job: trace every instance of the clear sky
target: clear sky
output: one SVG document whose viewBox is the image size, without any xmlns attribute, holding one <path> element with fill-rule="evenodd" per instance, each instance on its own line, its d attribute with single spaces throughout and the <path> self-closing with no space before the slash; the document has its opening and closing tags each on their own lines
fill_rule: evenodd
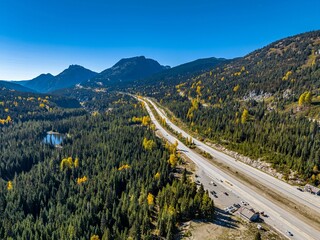
<svg viewBox="0 0 320 240">
<path fill-rule="evenodd" d="M 57 74 L 72 64 L 79 64 L 85 67 L 99 72 L 111 66 L 121 58 L 142 55 L 156 60 L 165 65 L 173 66 L 200 58 L 215 56 L 229 58 L 241 56 L 281 38 L 308 31 L 320 29 L 320 0 L 177 0 L 73 0 L 0 0 L 0 79 L 7 80 L 30 79 L 42 73 L 48 73 Z"/>
</svg>

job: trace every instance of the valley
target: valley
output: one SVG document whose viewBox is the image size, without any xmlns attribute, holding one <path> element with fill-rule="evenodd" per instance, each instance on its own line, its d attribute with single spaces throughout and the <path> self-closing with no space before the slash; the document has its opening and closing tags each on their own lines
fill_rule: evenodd
<svg viewBox="0 0 320 240">
<path fill-rule="evenodd" d="M 244 56 L 231 59 L 210 57 L 195 60 L 173 67 L 161 64 L 153 59 L 142 56 L 124 58 L 100 72 L 93 71 L 79 65 L 72 65 L 57 74 L 44 73 L 30 80 L 18 81 L 0 81 L 0 239 L 117 239 L 191 239 L 195 236 L 211 239 L 275 239 L 318 240 L 320 235 L 320 174 L 320 31 L 311 31 L 275 41 Z M 273 175 L 254 167 L 255 163 L 264 164 L 273 170 Z M 259 217 L 256 222 L 246 222 L 243 212 Z M 250 159 L 251 166 L 240 160 L 244 158 Z M 308 185 L 314 194 L 303 187 Z"/>
</svg>

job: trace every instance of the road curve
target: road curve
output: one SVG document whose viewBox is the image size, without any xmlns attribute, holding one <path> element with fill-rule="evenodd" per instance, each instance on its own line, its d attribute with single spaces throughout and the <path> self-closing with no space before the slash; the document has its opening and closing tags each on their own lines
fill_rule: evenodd
<svg viewBox="0 0 320 240">
<path fill-rule="evenodd" d="M 266 223 L 272 226 L 285 235 L 286 230 L 290 231 L 295 235 L 289 238 L 291 239 L 304 240 L 310 239 L 319 240 L 320 232 L 299 219 L 295 216 L 275 204 L 266 198 L 260 195 L 245 185 L 240 182 L 235 178 L 225 173 L 214 166 L 203 157 L 184 145 L 181 141 L 178 140 L 164 129 L 156 119 L 149 106 L 151 103 L 161 117 L 165 118 L 172 129 L 175 126 L 167 118 L 154 104 L 153 102 L 147 99 L 148 102 L 142 99 L 136 98 L 140 101 L 144 102 L 147 110 L 150 116 L 151 120 L 155 125 L 157 130 L 171 143 L 178 141 L 178 149 L 184 152 L 184 154 L 190 158 L 195 164 L 209 176 L 214 179 L 215 178 L 222 180 L 223 182 L 227 181 L 232 183 L 232 186 L 228 184 L 224 184 L 224 187 L 233 192 L 246 201 L 257 210 L 266 212 L 269 216 L 269 218 L 264 219 Z M 177 128 L 179 132 L 183 132 L 181 129 Z M 185 135 L 190 137 L 188 134 Z"/>
</svg>

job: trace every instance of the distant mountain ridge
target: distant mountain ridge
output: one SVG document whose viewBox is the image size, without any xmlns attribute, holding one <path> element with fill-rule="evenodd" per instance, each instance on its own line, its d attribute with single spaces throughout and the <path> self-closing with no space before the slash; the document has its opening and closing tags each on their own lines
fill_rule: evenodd
<svg viewBox="0 0 320 240">
<path fill-rule="evenodd" d="M 161 65 L 156 61 L 152 59 L 147 58 L 143 56 L 137 56 L 139 57 L 124 58 L 119 61 L 113 66 L 105 70 L 100 73 L 95 77 L 82 84 L 87 85 L 95 86 L 108 84 L 114 85 L 126 83 L 130 83 L 134 81 L 148 77 L 154 74 L 165 70 L 171 67 L 165 66 Z"/>
<path fill-rule="evenodd" d="M 1 81 L 0 79 L 0 89 L 4 88 L 9 90 L 13 90 L 23 92 L 35 92 L 35 91 L 29 88 L 22 86 L 19 84 L 13 82 L 7 81 Z"/>
<path fill-rule="evenodd" d="M 223 58 L 217 58 L 213 57 L 207 58 L 199 59 L 179 65 L 148 77 L 139 81 L 136 81 L 133 85 L 138 91 L 140 87 L 147 87 L 143 90 L 154 92 L 161 87 L 165 86 L 175 85 L 179 83 L 184 80 L 188 80 L 189 78 L 193 76 L 212 69 L 223 64 L 229 63 L 231 60 Z"/>
<path fill-rule="evenodd" d="M 59 74 L 55 76 L 49 73 L 47 74 L 42 74 L 35 78 L 31 80 L 27 81 L 15 82 L 23 86 L 34 90 L 38 92 L 45 93 L 54 91 L 60 89 L 70 87 L 87 80 L 97 75 L 97 73 L 78 65 L 70 65 L 69 67 Z"/>
</svg>

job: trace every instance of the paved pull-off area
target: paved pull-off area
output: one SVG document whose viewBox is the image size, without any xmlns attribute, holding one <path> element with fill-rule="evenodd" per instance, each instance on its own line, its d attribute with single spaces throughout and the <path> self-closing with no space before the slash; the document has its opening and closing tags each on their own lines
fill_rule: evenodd
<svg viewBox="0 0 320 240">
<path fill-rule="evenodd" d="M 294 239 L 305 240 L 309 239 L 320 240 L 320 231 L 314 228 L 295 216 L 295 215 L 280 207 L 268 199 L 253 190 L 249 187 L 239 181 L 234 177 L 225 173 L 213 165 L 208 160 L 189 148 L 163 128 L 156 119 L 149 106 L 150 103 L 162 118 L 166 120 L 167 124 L 174 130 L 182 134 L 183 137 L 190 138 L 191 136 L 175 125 L 167 118 L 166 114 L 162 111 L 149 99 L 137 99 L 140 101 L 144 102 L 147 110 L 150 116 L 151 120 L 155 125 L 157 130 L 171 143 L 178 141 L 178 150 L 183 151 L 185 155 L 193 161 L 197 165 L 199 169 L 205 172 L 207 176 L 215 181 L 220 180 L 221 183 L 225 183 L 224 187 L 240 198 L 247 202 L 257 211 L 266 213 L 268 217 L 263 219 L 266 223 L 278 230 L 290 239 Z M 256 169 L 238 161 L 231 157 L 218 151 L 195 139 L 194 142 L 198 148 L 209 153 L 214 157 L 223 160 L 231 166 L 244 172 L 250 176 L 256 178 L 260 181 L 266 184 L 272 189 L 276 189 L 294 200 L 307 206 L 315 211 L 320 212 L 320 198 L 312 195 L 307 195 L 308 193 L 299 192 L 297 189 L 286 183 Z M 287 230 L 291 232 L 293 236 L 286 234 Z"/>
</svg>

